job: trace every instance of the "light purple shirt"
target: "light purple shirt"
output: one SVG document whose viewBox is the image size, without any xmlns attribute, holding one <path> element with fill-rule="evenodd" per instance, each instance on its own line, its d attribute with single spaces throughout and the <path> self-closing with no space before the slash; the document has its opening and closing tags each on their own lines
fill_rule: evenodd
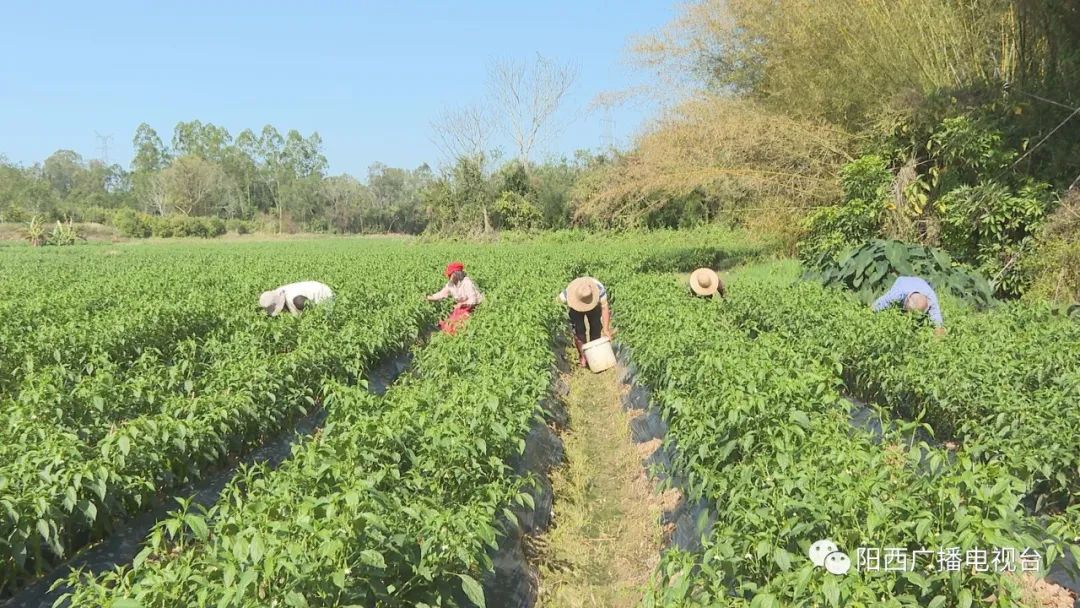
<svg viewBox="0 0 1080 608">
<path fill-rule="evenodd" d="M 928 315 L 936 327 L 942 326 L 943 320 L 937 296 L 932 287 L 924 280 L 918 277 L 900 276 L 893 284 L 886 294 L 877 299 L 871 308 L 877 312 L 897 303 L 902 304 L 910 294 L 917 293 L 925 295 L 929 302 Z"/>
</svg>

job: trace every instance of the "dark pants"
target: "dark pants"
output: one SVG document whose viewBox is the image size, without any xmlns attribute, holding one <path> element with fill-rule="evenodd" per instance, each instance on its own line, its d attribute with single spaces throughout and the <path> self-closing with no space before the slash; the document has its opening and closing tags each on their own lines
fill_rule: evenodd
<svg viewBox="0 0 1080 608">
<path fill-rule="evenodd" d="M 569 308 L 569 319 L 574 331 L 575 335 L 580 342 L 586 343 L 601 337 L 603 328 L 602 323 L 601 306 L 597 305 L 594 309 L 583 313 Z M 586 319 L 588 322 L 588 332 L 586 326 Z"/>
</svg>

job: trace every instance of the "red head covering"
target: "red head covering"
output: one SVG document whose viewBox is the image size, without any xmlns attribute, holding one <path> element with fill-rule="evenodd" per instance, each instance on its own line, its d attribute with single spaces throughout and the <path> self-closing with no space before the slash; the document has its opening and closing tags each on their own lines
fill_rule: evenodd
<svg viewBox="0 0 1080 608">
<path fill-rule="evenodd" d="M 448 278 L 454 273 L 458 271 L 464 271 L 464 265 L 460 262 L 455 261 L 448 264 L 445 270 L 445 276 Z"/>
</svg>

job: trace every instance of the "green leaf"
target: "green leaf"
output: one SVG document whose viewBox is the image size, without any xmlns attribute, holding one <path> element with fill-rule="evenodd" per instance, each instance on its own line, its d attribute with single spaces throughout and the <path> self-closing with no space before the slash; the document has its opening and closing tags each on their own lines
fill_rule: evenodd
<svg viewBox="0 0 1080 608">
<path fill-rule="evenodd" d="M 469 576 L 464 574 L 458 574 L 461 581 L 462 589 L 468 599 L 478 608 L 486 608 L 485 597 L 482 587 L 476 580 Z"/>
<path fill-rule="evenodd" d="M 781 570 L 786 571 L 790 570 L 791 564 L 790 554 L 784 549 L 779 547 L 774 550 L 773 555 L 774 562 L 779 566 Z"/>
<path fill-rule="evenodd" d="M 822 588 L 823 593 L 827 602 L 832 606 L 839 606 L 840 598 L 840 590 L 837 581 L 833 578 L 827 579 Z"/>
<path fill-rule="evenodd" d="M 338 570 L 333 574 L 332 578 L 332 582 L 340 589 L 344 589 L 346 585 L 346 572 L 343 570 Z"/>
<path fill-rule="evenodd" d="M 285 604 L 294 608 L 308 608 L 309 604 L 304 596 L 294 591 L 290 591 L 286 595 L 284 599 Z"/>
<path fill-rule="evenodd" d="M 186 514 L 184 517 L 184 521 L 191 530 L 196 539 L 203 541 L 207 539 L 209 535 L 209 529 L 204 519 L 198 515 L 192 514 Z"/>
<path fill-rule="evenodd" d="M 361 551 L 360 557 L 361 562 L 366 565 L 377 568 L 382 569 L 386 567 L 385 559 L 381 553 L 374 550 L 369 549 Z"/>
<path fill-rule="evenodd" d="M 970 608 L 973 602 L 973 598 L 972 594 L 970 590 L 966 588 L 960 590 L 957 601 L 958 608 Z"/>
<path fill-rule="evenodd" d="M 111 601 L 111 608 L 142 608 L 142 604 L 138 600 L 129 598 L 119 598 Z"/>
<path fill-rule="evenodd" d="M 51 538 L 49 522 L 43 519 L 38 519 L 36 524 L 36 528 L 38 532 L 44 540 L 48 541 Z"/>
<path fill-rule="evenodd" d="M 938 595 L 933 598 L 928 604 L 928 608 L 940 608 L 946 604 L 947 598 L 943 595 Z"/>
</svg>

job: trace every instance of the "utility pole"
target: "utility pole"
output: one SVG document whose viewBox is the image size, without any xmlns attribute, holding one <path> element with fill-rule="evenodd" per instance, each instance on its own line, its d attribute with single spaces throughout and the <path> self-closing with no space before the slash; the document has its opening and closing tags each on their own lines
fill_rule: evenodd
<svg viewBox="0 0 1080 608">
<path fill-rule="evenodd" d="M 108 145 L 112 138 L 112 135 L 103 135 L 95 131 L 95 135 L 99 144 L 99 156 L 102 162 L 108 167 Z"/>
<path fill-rule="evenodd" d="M 614 137 L 613 133 L 614 131 L 615 121 L 609 117 L 605 117 L 601 121 L 603 128 L 601 139 L 602 147 L 607 151 L 614 149 Z"/>
</svg>

